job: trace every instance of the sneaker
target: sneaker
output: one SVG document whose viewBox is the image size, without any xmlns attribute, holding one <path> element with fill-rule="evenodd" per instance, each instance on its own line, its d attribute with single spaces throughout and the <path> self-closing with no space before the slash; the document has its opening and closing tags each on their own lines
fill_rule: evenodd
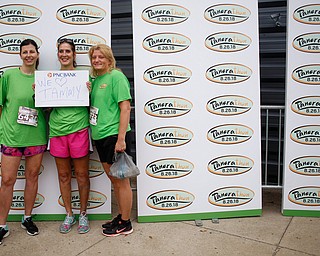
<svg viewBox="0 0 320 256">
<path fill-rule="evenodd" d="M 2 228 L 1 226 L 0 231 L 0 245 L 2 244 L 3 238 L 4 238 L 8 237 L 10 233 L 7 225 L 6 224 L 5 228 Z"/>
<path fill-rule="evenodd" d="M 102 224 L 102 228 L 105 229 L 111 229 L 115 227 L 119 222 L 121 219 L 121 214 L 119 214 L 111 221 L 109 221 L 104 224 Z"/>
<path fill-rule="evenodd" d="M 70 216 L 67 215 L 65 218 L 64 222 L 60 225 L 60 229 L 59 227 L 60 233 L 61 233 L 65 234 L 71 231 L 71 227 L 76 223 L 76 219 L 75 219 L 74 215 Z"/>
<path fill-rule="evenodd" d="M 36 225 L 33 223 L 32 218 L 33 217 L 29 217 L 25 219 L 23 217 L 22 220 L 21 227 L 26 230 L 27 230 L 27 234 L 33 236 L 38 234 L 39 232 L 39 231 Z"/>
<path fill-rule="evenodd" d="M 82 212 L 79 216 L 79 225 L 77 229 L 79 234 L 84 234 L 90 231 L 89 222 L 88 218 L 85 212 Z"/>
<path fill-rule="evenodd" d="M 120 220 L 117 225 L 113 228 L 107 229 L 103 229 L 102 234 L 109 237 L 115 237 L 121 235 L 127 235 L 132 233 L 133 231 L 132 225 L 130 220 L 126 221 Z"/>
</svg>

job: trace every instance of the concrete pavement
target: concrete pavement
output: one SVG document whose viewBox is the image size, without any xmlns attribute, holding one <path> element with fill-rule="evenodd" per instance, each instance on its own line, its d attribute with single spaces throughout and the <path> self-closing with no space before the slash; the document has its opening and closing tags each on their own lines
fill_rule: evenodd
<svg viewBox="0 0 320 256">
<path fill-rule="evenodd" d="M 202 220 L 203 226 L 196 226 L 194 221 L 150 223 L 136 223 L 136 199 L 132 216 L 134 231 L 130 236 L 106 237 L 101 234 L 101 225 L 104 221 L 91 221 L 91 230 L 88 234 L 78 235 L 75 226 L 69 234 L 59 234 L 58 229 L 60 222 L 36 222 L 41 232 L 38 236 L 33 237 L 26 235 L 25 231 L 20 228 L 20 223 L 9 223 L 11 233 L 0 246 L 0 256 L 18 256 L 22 255 L 39 256 L 55 256 L 66 255 L 71 256 L 134 255 L 145 256 L 172 255 L 176 256 L 203 255 L 222 255 L 231 256 L 235 255 L 248 256 L 303 256 L 320 255 L 320 218 L 294 217 L 284 217 L 281 213 L 281 189 L 263 189 L 263 215 L 259 217 L 252 217 L 228 219 L 220 219 L 218 223 L 214 223 L 210 220 Z M 112 211 L 116 212 L 115 204 Z"/>
</svg>

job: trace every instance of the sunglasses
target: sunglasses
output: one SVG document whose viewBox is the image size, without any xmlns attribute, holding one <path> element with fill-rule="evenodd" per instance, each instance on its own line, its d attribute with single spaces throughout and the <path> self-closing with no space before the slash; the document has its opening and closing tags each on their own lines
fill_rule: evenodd
<svg viewBox="0 0 320 256">
<path fill-rule="evenodd" d="M 74 43 L 72 39 L 64 38 L 62 38 L 58 40 L 58 45 L 62 44 L 63 43 L 68 43 L 74 45 Z"/>
</svg>

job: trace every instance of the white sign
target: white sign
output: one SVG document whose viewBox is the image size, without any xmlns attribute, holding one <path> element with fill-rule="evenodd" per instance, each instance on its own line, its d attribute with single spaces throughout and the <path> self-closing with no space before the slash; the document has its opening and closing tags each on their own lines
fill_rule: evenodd
<svg viewBox="0 0 320 256">
<path fill-rule="evenodd" d="M 86 83 L 89 79 L 88 70 L 70 70 L 66 71 L 35 71 L 35 107 L 48 107 L 71 106 L 89 106 L 89 92 L 87 88 Z"/>
</svg>

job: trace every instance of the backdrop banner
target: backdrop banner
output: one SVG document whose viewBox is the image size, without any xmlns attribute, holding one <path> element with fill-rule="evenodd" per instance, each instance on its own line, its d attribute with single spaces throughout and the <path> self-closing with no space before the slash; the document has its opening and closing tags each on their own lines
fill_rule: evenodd
<svg viewBox="0 0 320 256">
<path fill-rule="evenodd" d="M 288 1 L 287 44 L 286 107 L 286 112 L 284 156 L 284 180 L 282 214 L 289 216 L 303 216 L 320 217 L 320 64 L 319 60 L 320 46 L 320 1 L 300 0 Z"/>
<path fill-rule="evenodd" d="M 111 44 L 111 8 L 110 1 L 91 0 L 89 5 L 88 1 L 80 0 L 75 1 L 61 0 L 50 1 L 24 0 L 16 4 L 0 0 L 0 20 L 1 26 L 0 43 L 0 77 L 7 69 L 21 66 L 21 60 L 19 54 L 19 46 L 23 39 L 30 38 L 35 40 L 39 47 L 40 57 L 39 70 L 59 71 L 60 64 L 57 58 L 57 43 L 59 39 L 64 38 L 72 39 L 76 46 L 78 69 L 88 70 L 90 66 L 88 51 L 91 46 L 100 43 Z M 39 180 L 39 188 L 33 213 L 36 214 L 35 218 L 45 220 L 57 220 L 64 219 L 65 212 L 61 198 L 55 162 L 53 157 L 49 153 L 45 153 Z M 96 153 L 90 155 L 90 167 L 89 167 L 91 186 L 88 205 L 88 214 L 91 215 L 90 219 L 105 219 L 111 217 L 111 185 L 103 170 Z M 21 216 L 24 212 L 23 192 L 25 181 L 25 160 L 23 159 L 19 168 L 17 181 L 15 185 L 12 205 L 9 215 L 9 220 L 21 220 Z M 72 206 L 75 213 L 79 214 L 79 195 L 75 178 L 72 178 Z M 66 85 L 60 84 L 60 88 Z"/>
<path fill-rule="evenodd" d="M 259 58 L 258 23 L 258 1 L 237 0 L 233 1 L 181 1 L 133 0 L 134 73 L 135 77 L 135 109 L 137 152 L 137 163 L 142 174 L 137 178 L 138 196 L 138 222 L 148 222 L 255 216 L 261 215 L 261 162 Z"/>
</svg>

